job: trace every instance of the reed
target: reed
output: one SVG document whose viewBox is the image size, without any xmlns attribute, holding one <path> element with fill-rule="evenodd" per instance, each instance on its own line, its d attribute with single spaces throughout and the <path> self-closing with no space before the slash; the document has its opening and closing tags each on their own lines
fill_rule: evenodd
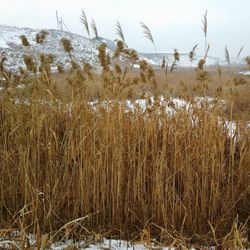
<svg viewBox="0 0 250 250">
<path fill-rule="evenodd" d="M 73 48 L 70 40 L 66 38 L 62 38 L 61 41 L 64 51 L 71 57 L 69 58 L 72 58 L 72 54 Z"/>
<path fill-rule="evenodd" d="M 68 222 L 88 215 L 88 219 L 70 229 L 75 238 L 87 233 L 83 228 L 97 232 L 110 232 L 110 235 L 130 239 L 139 234 L 146 228 L 150 228 L 151 236 L 168 245 L 174 243 L 174 239 L 178 239 L 178 235 L 182 235 L 182 245 L 191 243 L 224 246 L 233 238 L 232 227 L 238 230 L 240 239 L 243 243 L 248 226 L 247 221 L 249 213 L 249 132 L 239 126 L 236 130 L 237 137 L 231 138 L 224 122 L 218 124 L 218 117 L 221 113 L 219 106 L 211 108 L 207 105 L 200 107 L 194 103 L 192 114 L 188 113 L 185 109 L 181 109 L 171 116 L 158 112 L 157 103 L 143 114 L 139 108 L 133 112 L 127 112 L 124 104 L 115 103 L 106 110 L 98 103 L 94 111 L 82 97 L 80 90 L 72 98 L 69 112 L 66 103 L 58 103 L 55 98 L 55 93 L 51 88 L 44 92 L 34 92 L 30 100 L 33 104 L 15 104 L 5 95 L 1 105 L 1 147 L 0 151 L 2 156 L 0 181 L 1 186 L 0 210 L 2 227 L 7 228 L 11 226 L 20 230 L 20 225 L 32 233 L 38 226 L 42 234 L 58 230 Z M 48 102 L 43 104 L 39 101 L 41 97 Z M 223 193 L 223 203 L 221 198 Z M 234 224 L 237 217 L 238 221 Z"/>
<path fill-rule="evenodd" d="M 205 41 L 205 45 L 204 50 L 206 55 L 207 47 L 207 38 L 208 26 L 207 11 L 207 9 L 205 13 L 202 17 L 202 29 L 204 33 Z"/>
<path fill-rule="evenodd" d="M 242 46 L 239 51 L 237 55 L 237 58 L 239 58 L 244 48 L 244 46 Z"/>
<path fill-rule="evenodd" d="M 141 27 L 143 32 L 144 37 L 150 41 L 153 45 L 154 47 L 155 53 L 158 59 L 159 59 L 159 58 L 156 47 L 151 31 L 147 25 L 142 22 L 140 22 Z"/>
<path fill-rule="evenodd" d="M 82 8 L 80 20 L 83 25 L 88 36 L 90 39 L 90 33 L 88 21 L 87 17 L 83 9 Z"/>
<path fill-rule="evenodd" d="M 247 56 L 245 59 L 245 61 L 249 68 L 250 70 L 250 56 Z"/>
<path fill-rule="evenodd" d="M 42 44 L 45 40 L 48 35 L 48 32 L 44 31 L 39 31 L 41 32 L 37 33 L 35 38 L 37 43 L 38 44 Z"/>
<path fill-rule="evenodd" d="M 91 27 L 94 33 L 96 39 L 97 38 L 98 40 L 99 37 L 97 27 L 95 22 L 93 18 L 91 24 Z"/>
<path fill-rule="evenodd" d="M 231 64 L 229 51 L 227 47 L 225 47 L 225 57 L 227 64 L 228 62 L 228 64 L 230 68 L 230 64 Z"/>
<path fill-rule="evenodd" d="M 189 57 L 191 64 L 191 68 L 193 64 L 193 62 L 195 59 L 195 52 L 198 46 L 198 44 L 196 44 L 189 53 Z"/>
<path fill-rule="evenodd" d="M 124 44 L 126 44 L 125 41 L 125 39 L 122 27 L 120 23 L 118 22 L 120 21 L 117 21 L 116 26 L 116 33 L 121 40 L 122 40 Z"/>
<path fill-rule="evenodd" d="M 30 44 L 26 36 L 25 35 L 21 35 L 20 38 L 23 46 L 27 47 L 31 45 Z"/>
<path fill-rule="evenodd" d="M 62 45 L 66 53 L 70 55 L 71 66 L 69 71 L 64 70 L 64 65 L 57 65 L 65 79 L 56 83 L 50 70 L 54 55 L 40 55 L 39 62 L 34 61 L 32 56 L 24 55 L 25 69 L 21 68 L 19 73 L 9 72 L 5 66 L 6 58 L 2 54 L 0 62 L 0 76 L 4 75 L 5 88 L 0 92 L 0 238 L 12 245 L 16 250 L 34 247 L 42 249 L 51 247 L 51 241 L 65 239 L 83 240 L 87 242 L 92 237 L 91 243 L 100 239 L 100 235 L 110 238 L 143 241 L 150 249 L 153 242 L 172 247 L 205 249 L 208 245 L 221 249 L 241 249 L 249 247 L 250 227 L 249 221 L 250 207 L 250 132 L 246 117 L 249 104 L 248 78 L 244 84 L 240 78 L 236 79 L 239 84 L 230 84 L 235 80 L 222 74 L 222 68 L 218 72 L 220 81 L 212 79 L 204 68 L 210 46 L 206 45 L 205 56 L 198 63 L 197 80 L 192 72 L 190 79 L 185 75 L 182 79 L 171 73 L 165 85 L 165 77 L 158 74 L 148 62 L 139 58 L 136 51 L 125 46 L 125 39 L 120 36 L 115 52 L 110 56 L 104 43 L 98 46 L 98 58 L 102 70 L 99 75 L 93 71 L 92 64 L 75 62 L 71 55 L 73 50 L 70 40 L 62 39 Z M 145 35 L 155 46 L 151 32 L 145 24 L 141 24 Z M 123 58 L 127 65 L 139 64 L 139 68 L 135 70 L 120 64 L 119 57 Z M 24 89 L 15 88 L 17 78 L 26 84 Z M 175 103 L 172 96 L 178 96 L 186 105 L 182 106 Z M 179 51 L 174 50 L 174 63 L 180 60 Z M 33 243 L 29 241 L 29 234 L 35 235 L 37 240 Z M 192 50 L 190 59 L 194 60 L 196 45 Z M 163 61 L 163 69 L 168 70 L 168 62 Z M 214 82 L 214 96 L 211 88 L 211 78 Z M 242 116 L 236 122 L 234 121 L 242 110 Z M 17 233 L 18 237 L 12 238 L 10 233 Z M 213 97 L 212 101 L 207 98 L 208 94 Z M 61 83 L 65 92 L 60 92 Z"/>
</svg>

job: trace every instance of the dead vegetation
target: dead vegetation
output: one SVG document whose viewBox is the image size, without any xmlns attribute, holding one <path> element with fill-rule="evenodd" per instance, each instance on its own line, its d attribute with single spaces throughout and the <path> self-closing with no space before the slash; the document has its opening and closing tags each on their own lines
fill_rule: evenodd
<svg viewBox="0 0 250 250">
<path fill-rule="evenodd" d="M 26 84 L 24 90 L 13 87 L 14 74 L 4 68 L 4 59 L 1 59 L 1 74 L 6 87 L 0 94 L 0 238 L 9 239 L 9 232 L 19 231 L 21 244 L 30 244 L 27 235 L 32 232 L 37 238 L 36 246 L 41 249 L 49 245 L 52 240 L 63 238 L 85 239 L 92 234 L 131 240 L 140 239 L 149 245 L 153 239 L 163 245 L 183 247 L 193 247 L 215 246 L 222 249 L 242 249 L 249 246 L 250 182 L 250 131 L 247 122 L 249 104 L 248 77 L 242 85 L 239 77 L 236 82 L 231 76 L 220 70 L 219 76 L 204 66 L 209 47 L 207 45 L 204 60 L 199 62 L 196 72 L 185 74 L 166 74 L 166 63 L 158 73 L 145 60 L 140 60 L 135 50 L 129 49 L 125 46 L 123 41 L 117 41 L 117 48 L 113 56 L 107 53 L 105 43 L 99 47 L 99 59 L 102 70 L 101 74 L 95 74 L 90 64 L 80 64 L 72 60 L 69 72 L 65 73 L 62 65 L 58 65 L 58 70 L 64 74 L 51 77 L 50 65 L 53 61 L 53 55 L 40 55 L 40 67 L 28 56 L 23 56 L 27 68 L 20 70 L 19 78 Z M 148 101 L 144 111 L 136 104 L 133 110 L 128 110 L 125 100 L 132 100 L 142 98 Z M 174 95 L 192 104 L 191 108 L 179 108 L 170 100 Z M 62 46 L 71 59 L 72 46 L 69 40 L 63 39 Z M 200 103 L 194 100 L 198 97 L 214 97 L 212 106 L 205 100 Z M 82 21 L 88 33 L 86 14 L 82 12 Z M 233 132 L 227 122 L 233 122 L 237 118 Z M 170 107 L 175 111 L 171 115 L 167 115 L 165 110 Z M 180 54 L 175 49 L 175 61 L 179 60 Z M 192 63 L 196 45 L 189 56 Z M 165 96 L 166 104 L 160 102 L 160 95 Z M 133 70 L 134 63 L 141 67 L 137 70 Z M 152 34 L 143 26 L 147 36 Z M 220 103 L 223 99 L 226 103 L 226 107 Z M 121 57 L 125 58 L 125 64 L 120 61 Z M 153 38 L 148 37 L 155 46 Z M 89 101 L 96 101 L 94 106 Z"/>
<path fill-rule="evenodd" d="M 37 44 L 41 44 L 44 43 L 45 40 L 48 35 L 48 32 L 44 31 L 39 31 L 41 32 L 37 33 L 35 39 L 36 37 L 36 40 Z"/>
</svg>

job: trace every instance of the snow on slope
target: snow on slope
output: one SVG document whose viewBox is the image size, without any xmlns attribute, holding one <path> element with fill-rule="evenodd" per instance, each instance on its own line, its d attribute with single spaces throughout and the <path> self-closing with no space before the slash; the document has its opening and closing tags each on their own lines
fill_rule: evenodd
<svg viewBox="0 0 250 250">
<path fill-rule="evenodd" d="M 72 54 L 76 61 L 81 62 L 88 62 L 96 68 L 99 67 L 97 55 L 98 54 L 97 47 L 102 42 L 95 40 L 91 40 L 85 37 L 75 34 L 67 32 L 54 30 L 43 30 L 48 32 L 48 36 L 42 44 L 37 44 L 35 38 L 37 33 L 38 33 L 42 30 L 36 30 L 28 28 L 20 28 L 8 26 L 4 26 L 0 25 L 0 55 L 4 50 L 8 59 L 5 65 L 8 69 L 12 70 L 16 70 L 20 65 L 24 66 L 23 59 L 23 54 L 27 54 L 32 56 L 37 62 L 39 58 L 39 54 L 43 53 L 46 54 L 52 53 L 51 54 L 55 55 L 55 63 L 51 66 L 55 68 L 57 63 L 60 63 L 67 67 L 71 60 L 68 54 L 64 52 L 64 50 L 60 40 L 64 38 L 70 39 L 74 50 Z M 31 45 L 28 47 L 23 46 L 21 42 L 20 35 L 25 35 Z"/>
<path fill-rule="evenodd" d="M 60 63 L 68 68 L 71 60 L 68 55 L 64 51 L 60 39 L 65 38 L 70 39 L 74 50 L 73 55 L 76 61 L 80 63 L 84 61 L 90 63 L 95 69 L 99 69 L 97 46 L 104 42 L 108 45 L 108 53 L 112 54 L 115 49 L 115 44 L 112 40 L 100 37 L 99 39 L 89 39 L 80 35 L 62 31 L 54 30 L 50 30 L 42 29 L 49 34 L 43 44 L 37 44 L 35 38 L 37 33 L 43 30 L 38 30 L 27 28 L 22 28 L 0 25 L 0 56 L 2 51 L 6 52 L 8 60 L 6 63 L 6 67 L 11 70 L 17 70 L 19 66 L 24 66 L 23 59 L 23 54 L 32 55 L 37 63 L 41 53 L 48 54 L 50 53 L 56 56 L 55 62 L 52 66 L 52 70 L 56 72 L 56 64 Z M 162 58 L 165 56 L 170 66 L 172 63 L 174 58 L 173 53 L 158 53 L 158 57 L 153 53 L 138 53 L 141 60 L 144 59 L 156 67 L 161 65 Z M 216 57 L 207 56 L 207 66 L 227 65 L 226 61 Z M 178 62 L 178 67 L 190 67 L 191 65 L 189 58 L 189 53 L 180 53 L 180 62 Z M 29 48 L 22 45 L 20 35 L 25 35 L 30 43 Z M 231 59 L 231 65 L 243 65 L 243 59 L 237 58 L 235 59 Z M 202 57 L 197 55 L 192 67 L 196 67 L 197 63 Z"/>
</svg>

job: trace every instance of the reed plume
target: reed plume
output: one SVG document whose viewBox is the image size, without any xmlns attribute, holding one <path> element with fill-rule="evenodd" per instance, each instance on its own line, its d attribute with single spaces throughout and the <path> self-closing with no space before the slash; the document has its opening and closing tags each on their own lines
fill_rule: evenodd
<svg viewBox="0 0 250 250">
<path fill-rule="evenodd" d="M 158 58 L 158 55 L 154 40 L 151 32 L 148 26 L 142 22 L 140 22 L 141 28 L 142 28 L 144 37 L 146 38 L 153 44 L 157 58 Z"/>
<path fill-rule="evenodd" d="M 171 74 L 177 66 L 177 62 L 181 61 L 180 60 L 180 55 L 177 49 L 174 49 L 174 59 L 172 65 L 171 63 L 170 72 Z"/>
<path fill-rule="evenodd" d="M 0 72 L 2 72 L 6 71 L 5 66 L 6 65 L 4 65 L 7 60 L 6 53 L 4 52 L 0 54 Z"/>
<path fill-rule="evenodd" d="M 250 70 L 250 56 L 247 56 L 245 59 L 245 61 L 247 64 Z"/>
<path fill-rule="evenodd" d="M 172 73 L 177 66 L 176 60 L 175 59 L 171 65 L 170 69 L 170 73 Z"/>
<path fill-rule="evenodd" d="M 202 25 L 203 23 L 202 29 L 204 33 L 205 39 L 205 52 L 206 54 L 207 46 L 207 36 L 208 26 L 207 13 L 207 9 L 206 11 L 202 18 Z"/>
<path fill-rule="evenodd" d="M 120 23 L 118 22 L 120 21 L 117 21 L 116 26 L 116 33 L 123 42 L 125 45 L 125 40 L 123 30 Z"/>
<path fill-rule="evenodd" d="M 174 49 L 174 60 L 179 62 L 180 60 L 180 55 L 177 49 Z"/>
<path fill-rule="evenodd" d="M 22 42 L 22 45 L 27 47 L 31 45 L 30 44 L 26 36 L 25 35 L 21 35 L 20 38 Z"/>
<path fill-rule="evenodd" d="M 198 46 L 198 44 L 196 44 L 190 52 L 189 54 L 189 58 L 191 63 L 191 68 L 192 66 L 192 64 L 195 59 L 195 51 Z"/>
<path fill-rule="evenodd" d="M 24 54 L 23 57 L 24 62 L 27 68 L 27 70 L 33 72 L 35 74 L 37 70 L 37 67 L 35 63 L 34 62 L 33 58 L 29 55 Z"/>
<path fill-rule="evenodd" d="M 204 58 L 199 60 L 198 65 L 198 69 L 202 71 L 204 70 L 204 67 L 206 63 L 206 59 L 208 55 L 208 53 L 210 49 L 210 46 L 209 43 L 205 52 Z"/>
<path fill-rule="evenodd" d="M 92 29 L 94 33 L 96 39 L 98 39 L 99 38 L 96 24 L 94 20 L 95 19 L 92 19 L 91 26 Z"/>
<path fill-rule="evenodd" d="M 48 35 L 48 32 L 44 31 L 39 31 L 41 32 L 37 33 L 35 39 L 36 39 L 36 43 L 38 44 L 42 44 L 45 40 Z"/>
<path fill-rule="evenodd" d="M 66 38 L 62 38 L 61 41 L 62 44 L 65 52 L 69 54 L 70 57 L 72 57 L 71 52 L 73 49 L 72 44 L 71 46 L 71 42 L 70 40 Z"/>
<path fill-rule="evenodd" d="M 165 69 L 166 63 L 165 55 L 162 60 L 161 68 L 164 69 Z"/>
<path fill-rule="evenodd" d="M 237 55 L 237 58 L 239 58 L 244 48 L 244 46 L 242 46 L 239 51 Z"/>
<path fill-rule="evenodd" d="M 55 66 L 57 66 L 57 71 L 60 73 L 64 73 L 64 68 L 62 64 L 59 63 Z"/>
<path fill-rule="evenodd" d="M 225 58 L 229 66 L 230 66 L 230 56 L 229 51 L 226 45 L 225 50 Z"/>
<path fill-rule="evenodd" d="M 90 38 L 90 33 L 89 29 L 88 20 L 86 15 L 83 9 L 82 10 L 80 20 L 81 22 L 84 26 L 89 38 Z"/>
</svg>

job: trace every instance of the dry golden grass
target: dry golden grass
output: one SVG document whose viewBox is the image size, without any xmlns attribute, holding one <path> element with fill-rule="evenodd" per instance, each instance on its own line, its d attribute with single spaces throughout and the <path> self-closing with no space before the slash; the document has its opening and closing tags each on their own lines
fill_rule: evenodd
<svg viewBox="0 0 250 250">
<path fill-rule="evenodd" d="M 44 74 L 33 77 L 22 76 L 29 82 L 24 90 L 17 90 L 9 78 L 6 90 L 0 93 L 0 227 L 4 229 L 1 237 L 7 237 L 9 230 L 14 228 L 22 233 L 24 239 L 30 233 L 34 233 L 39 240 L 40 247 L 48 241 L 43 236 L 47 233 L 52 241 L 59 237 L 81 239 L 94 233 L 131 240 L 140 238 L 150 244 L 152 238 L 166 245 L 179 246 L 197 246 L 201 247 L 214 245 L 223 249 L 235 249 L 249 246 L 250 182 L 250 131 L 245 122 L 247 115 L 246 107 L 249 103 L 247 90 L 248 82 L 243 85 L 235 84 L 234 77 L 223 71 L 219 75 L 214 71 L 208 71 L 204 78 L 203 71 L 193 72 L 189 71 L 175 72 L 166 76 L 163 72 L 157 73 L 144 61 L 140 61 L 141 68 L 139 72 L 134 72 L 124 69 L 113 68 L 104 46 L 99 48 L 99 57 L 103 70 L 101 75 L 94 74 L 89 64 L 81 67 L 74 61 L 69 72 L 49 77 L 45 69 Z M 173 115 L 166 115 L 165 108 L 169 106 L 175 108 L 172 102 L 162 106 L 157 100 L 154 105 L 143 113 L 139 107 L 133 112 L 129 111 L 121 100 L 141 97 L 148 93 L 156 97 L 162 94 L 167 98 L 171 96 L 178 96 L 192 103 L 192 110 L 178 109 Z M 213 107 L 205 102 L 201 105 L 193 101 L 193 96 L 211 96 L 225 99 L 228 104 L 228 116 L 220 103 L 215 101 Z M 229 119 L 234 119 L 240 110 L 244 111 L 235 129 L 235 137 L 230 136 L 230 131 L 226 124 Z M 117 53 L 124 53 L 133 65 L 135 52 L 121 46 Z M 101 105 L 101 100 L 112 101 L 107 109 Z M 99 100 L 94 110 L 90 105 L 89 100 Z M 34 71 L 33 64 L 29 71 Z"/>
<path fill-rule="evenodd" d="M 123 108 L 116 105 L 108 111 L 102 108 L 96 114 L 85 102 L 78 99 L 72 100 L 71 112 L 67 112 L 68 107 L 64 105 L 59 107 L 57 103 L 50 105 L 42 104 L 36 99 L 32 99 L 32 105 L 16 105 L 5 97 L 1 104 L 1 191 L 1 224 L 4 228 L 11 225 L 16 228 L 22 227 L 32 231 L 38 224 L 43 233 L 57 230 L 69 221 L 89 215 L 88 219 L 82 222 L 82 227 L 99 232 L 110 232 L 111 235 L 130 239 L 139 234 L 144 227 L 149 226 L 153 236 L 170 244 L 173 237 L 180 234 L 188 238 L 186 243 L 196 241 L 209 243 L 213 237 L 210 224 L 215 228 L 216 241 L 222 245 L 225 236 L 229 233 L 236 218 L 240 219 L 237 226 L 247 222 L 249 212 L 249 166 L 250 162 L 249 141 L 249 131 L 240 128 L 237 142 L 229 138 L 228 131 L 218 125 L 217 118 L 221 111 L 219 109 L 195 108 L 192 120 L 186 111 L 179 111 L 171 117 L 148 110 L 143 116 L 139 110 L 134 114 L 125 112 Z M 248 222 L 241 232 L 243 237 L 249 226 Z M 194 118 L 200 120 L 195 126 L 191 123 Z M 83 229 L 78 225 L 76 231 L 81 234 Z"/>
<path fill-rule="evenodd" d="M 232 99 L 234 103 L 234 119 L 240 120 L 250 121 L 250 103 L 249 99 L 250 93 L 249 87 L 250 83 L 250 77 L 236 75 L 243 68 L 232 68 L 229 74 L 229 68 L 226 67 L 219 70 L 219 68 L 212 67 L 207 69 L 208 74 L 208 78 L 202 85 L 201 81 L 197 80 L 197 75 L 194 69 L 186 68 L 179 68 L 174 73 L 166 75 L 162 70 L 156 70 L 156 79 L 157 85 L 155 86 L 146 83 L 142 86 L 136 85 L 132 86 L 133 98 L 139 98 L 147 91 L 157 96 L 165 94 L 177 97 L 185 95 L 193 97 L 198 96 L 218 97 L 226 101 L 227 113 L 231 106 Z M 90 83 L 87 82 L 86 94 L 88 99 L 91 100 L 98 98 L 100 95 L 104 95 L 105 90 L 102 84 L 102 80 L 100 76 L 94 74 L 94 81 Z M 70 91 L 67 82 L 68 75 L 67 72 L 63 74 L 53 74 L 53 80 L 55 81 L 61 96 L 63 96 Z M 127 74 L 127 78 L 133 79 L 138 76 L 138 71 L 129 71 Z"/>
</svg>

